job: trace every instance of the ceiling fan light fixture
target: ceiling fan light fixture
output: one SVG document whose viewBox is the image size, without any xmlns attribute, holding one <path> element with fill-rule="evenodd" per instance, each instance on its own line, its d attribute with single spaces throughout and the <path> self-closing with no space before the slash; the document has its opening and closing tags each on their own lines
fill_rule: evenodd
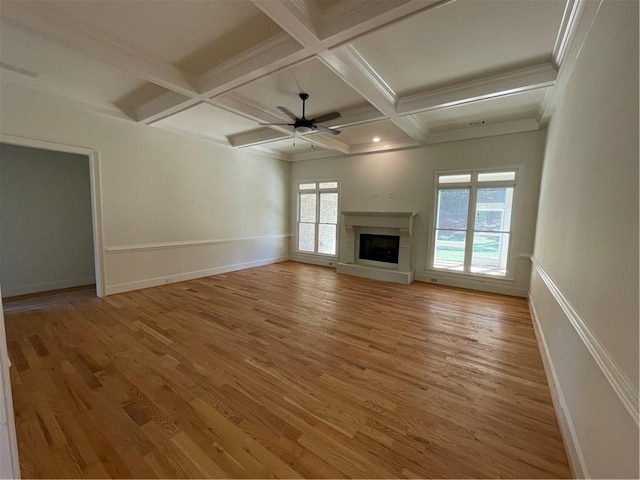
<svg viewBox="0 0 640 480">
<path fill-rule="evenodd" d="M 304 126 L 298 126 L 296 127 L 295 128 L 296 132 L 300 134 L 306 134 L 312 132 L 312 130 L 310 127 Z"/>
</svg>

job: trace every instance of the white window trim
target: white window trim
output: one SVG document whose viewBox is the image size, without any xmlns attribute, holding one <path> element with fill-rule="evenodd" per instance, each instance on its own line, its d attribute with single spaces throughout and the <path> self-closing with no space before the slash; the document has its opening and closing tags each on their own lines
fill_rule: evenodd
<svg viewBox="0 0 640 480">
<path fill-rule="evenodd" d="M 297 255 L 322 258 L 335 259 L 339 258 L 339 245 L 341 225 L 341 183 L 340 178 L 330 178 L 328 179 L 319 179 L 297 180 L 295 193 L 296 197 L 296 213 L 295 222 L 294 245 L 293 251 Z M 322 253 L 305 251 L 298 249 L 299 239 L 300 197 L 299 196 L 301 192 L 306 193 L 326 193 L 338 193 L 336 233 L 336 252 L 334 255 Z M 300 190 L 300 184 L 313 183 L 318 184 L 327 182 L 337 182 L 338 185 L 336 189 L 321 189 L 317 188 L 312 190 Z M 315 243 L 315 250 L 317 250 L 318 236 L 318 229 L 319 221 L 316 222 Z M 319 196 L 316 207 L 317 211 L 317 215 L 319 215 Z"/>
<path fill-rule="evenodd" d="M 433 201 L 431 211 L 430 231 L 428 237 L 426 272 L 434 274 L 448 276 L 452 278 L 461 277 L 474 278 L 491 283 L 513 284 L 515 280 L 515 268 L 517 256 L 515 249 L 518 223 L 521 200 L 522 180 L 524 173 L 524 166 L 516 164 L 497 167 L 473 168 L 434 171 L 433 186 Z M 458 271 L 433 267 L 435 249 L 438 195 L 440 189 L 469 188 L 470 192 L 469 211 L 475 212 L 477 198 L 473 194 L 479 186 L 486 188 L 512 186 L 514 191 L 512 204 L 510 239 L 509 243 L 505 276 L 500 276 L 467 271 Z M 477 175 L 483 173 L 503 172 L 506 171 L 515 171 L 515 180 L 477 182 Z M 464 174 L 471 173 L 471 181 L 455 183 L 438 183 L 439 176 Z M 469 224 L 476 215 L 468 215 L 466 233 L 474 232 L 474 226 Z M 465 258 L 471 259 L 469 250 L 473 249 L 472 242 L 466 242 L 465 249 Z"/>
</svg>

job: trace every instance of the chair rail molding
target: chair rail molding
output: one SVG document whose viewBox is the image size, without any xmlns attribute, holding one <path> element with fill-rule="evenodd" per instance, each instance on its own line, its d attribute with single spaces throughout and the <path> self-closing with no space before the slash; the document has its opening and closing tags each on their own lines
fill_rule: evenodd
<svg viewBox="0 0 640 480">
<path fill-rule="evenodd" d="M 637 427 L 639 426 L 639 396 L 638 392 L 603 345 L 582 319 L 570 302 L 564 295 L 552 279 L 544 267 L 536 257 L 532 256 L 532 263 L 537 273 L 567 317 L 596 363 Z"/>
</svg>

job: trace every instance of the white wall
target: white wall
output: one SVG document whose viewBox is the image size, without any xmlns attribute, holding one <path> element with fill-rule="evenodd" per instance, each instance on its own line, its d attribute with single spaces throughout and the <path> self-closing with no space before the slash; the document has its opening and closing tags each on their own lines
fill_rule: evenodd
<svg viewBox="0 0 640 480">
<path fill-rule="evenodd" d="M 0 144 L 0 281 L 5 296 L 9 296 L 95 283 L 89 162 L 87 156 Z"/>
<path fill-rule="evenodd" d="M 545 136 L 543 132 L 537 131 L 440 144 L 402 151 L 367 154 L 350 157 L 338 157 L 294 163 L 291 168 L 291 226 L 295 230 L 296 220 L 296 189 L 299 181 L 340 177 L 340 211 L 414 211 L 420 213 L 415 221 L 413 265 L 418 280 L 428 281 L 432 278 L 437 278 L 439 283 L 462 286 L 484 290 L 526 296 L 529 284 L 531 266 L 528 255 L 532 254 L 539 184 Z M 446 274 L 427 270 L 428 237 L 434 206 L 434 172 L 438 170 L 503 167 L 521 166 L 521 180 L 518 186 L 519 204 L 514 214 L 513 251 L 522 256 L 515 261 L 515 281 L 501 281 L 489 279 L 461 280 Z M 295 254 L 293 240 L 291 258 L 295 260 L 317 262 L 315 258 Z M 340 234 L 345 235 L 344 228 L 341 224 Z M 393 198 L 389 198 L 389 193 L 393 193 Z"/>
<path fill-rule="evenodd" d="M 638 1 L 604 1 L 550 123 L 544 163 L 535 252 L 536 268 L 532 277 L 530 297 L 537 319 L 540 340 L 544 340 L 551 380 L 555 382 L 557 404 L 576 473 L 598 478 L 638 478 L 638 339 L 639 335 L 638 280 Z"/>
<path fill-rule="evenodd" d="M 9 369 L 10 363 L 8 354 L 4 320 L 2 302 L 2 294 L 0 292 L 0 478 L 4 479 L 9 478 L 20 478 L 20 471 L 17 447 L 17 441 L 13 409 Z"/>
<path fill-rule="evenodd" d="M 288 192 L 289 184 L 289 164 L 276 160 L 172 134 L 159 129 L 84 111 L 63 100 L 48 97 L 14 85 L 2 84 L 0 118 L 1 134 L 89 148 L 98 152 L 102 197 L 102 225 L 106 292 L 111 293 L 139 288 L 273 262 L 287 257 L 289 246 Z"/>
</svg>

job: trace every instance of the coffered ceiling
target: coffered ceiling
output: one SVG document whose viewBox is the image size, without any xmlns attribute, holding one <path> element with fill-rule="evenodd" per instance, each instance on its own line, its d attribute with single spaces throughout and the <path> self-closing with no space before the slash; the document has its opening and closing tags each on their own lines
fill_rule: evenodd
<svg viewBox="0 0 640 480">
<path fill-rule="evenodd" d="M 64 98 L 101 113 L 234 148 L 244 148 L 291 161 L 415 146 L 423 144 L 538 129 L 548 117 L 549 102 L 563 61 L 563 51 L 575 29 L 575 20 L 583 2 L 579 0 L 204 0 L 72 1 L 0 0 L 1 81 L 18 84 Z M 259 125 L 292 121 L 277 106 L 301 114 L 300 92 L 308 92 L 307 119 L 339 110 L 341 117 L 322 124 L 342 131 L 339 135 L 293 133 L 292 127 Z"/>
</svg>

